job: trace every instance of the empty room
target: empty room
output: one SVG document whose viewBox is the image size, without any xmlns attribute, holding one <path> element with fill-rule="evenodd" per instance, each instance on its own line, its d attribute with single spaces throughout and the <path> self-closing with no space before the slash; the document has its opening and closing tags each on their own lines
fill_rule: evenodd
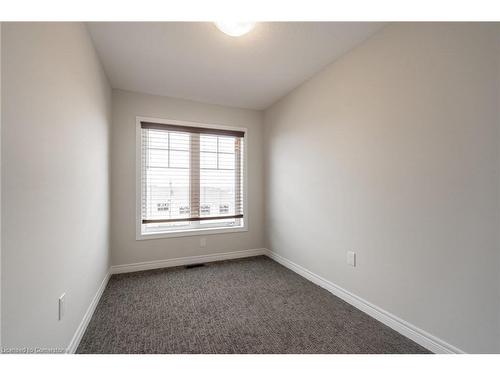
<svg viewBox="0 0 500 375">
<path fill-rule="evenodd" d="M 500 354 L 500 22 L 286 21 L 160 21 L 19 22 L 1 21 L 1 346 L 3 354 L 424 354 Z"/>
</svg>

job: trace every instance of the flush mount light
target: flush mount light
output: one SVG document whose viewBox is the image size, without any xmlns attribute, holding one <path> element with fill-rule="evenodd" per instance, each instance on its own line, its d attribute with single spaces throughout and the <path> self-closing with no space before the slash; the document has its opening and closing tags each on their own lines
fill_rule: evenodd
<svg viewBox="0 0 500 375">
<path fill-rule="evenodd" d="M 235 37 L 241 36 L 247 33 L 253 29 L 255 25 L 255 22 L 215 22 L 215 24 L 219 30 L 223 32 L 228 35 Z"/>
</svg>

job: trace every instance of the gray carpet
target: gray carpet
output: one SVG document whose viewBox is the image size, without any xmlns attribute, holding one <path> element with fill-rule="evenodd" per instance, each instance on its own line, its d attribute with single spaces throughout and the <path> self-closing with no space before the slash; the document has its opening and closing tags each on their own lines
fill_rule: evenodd
<svg viewBox="0 0 500 375">
<path fill-rule="evenodd" d="M 209 263 L 205 267 L 187 269 L 180 267 L 113 275 L 107 286 L 78 348 L 77 353 L 429 353 L 425 349 L 328 292 L 266 257 L 261 256 L 237 260 Z"/>
</svg>

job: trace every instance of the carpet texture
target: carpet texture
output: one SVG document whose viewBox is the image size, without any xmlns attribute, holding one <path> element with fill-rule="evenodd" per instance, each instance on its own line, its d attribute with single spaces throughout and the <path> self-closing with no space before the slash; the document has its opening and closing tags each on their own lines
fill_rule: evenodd
<svg viewBox="0 0 500 375">
<path fill-rule="evenodd" d="M 77 353 L 428 353 L 427 350 L 335 296 L 265 256 L 210 263 L 203 267 L 187 269 L 182 267 L 137 272 L 112 276 L 107 286 L 78 348 Z"/>
</svg>

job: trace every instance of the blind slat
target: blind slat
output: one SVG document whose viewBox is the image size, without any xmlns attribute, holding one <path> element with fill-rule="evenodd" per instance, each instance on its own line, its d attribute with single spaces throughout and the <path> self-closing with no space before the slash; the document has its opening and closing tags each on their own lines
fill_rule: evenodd
<svg viewBox="0 0 500 375">
<path fill-rule="evenodd" d="M 148 219 L 143 220 L 144 225 L 145 224 L 152 223 L 166 223 L 170 222 L 189 221 L 197 221 L 214 220 L 218 220 L 236 218 L 243 218 L 243 214 L 240 214 L 236 215 L 221 216 L 205 217 L 192 217 L 181 219 L 154 219 L 146 220 Z"/>
</svg>

